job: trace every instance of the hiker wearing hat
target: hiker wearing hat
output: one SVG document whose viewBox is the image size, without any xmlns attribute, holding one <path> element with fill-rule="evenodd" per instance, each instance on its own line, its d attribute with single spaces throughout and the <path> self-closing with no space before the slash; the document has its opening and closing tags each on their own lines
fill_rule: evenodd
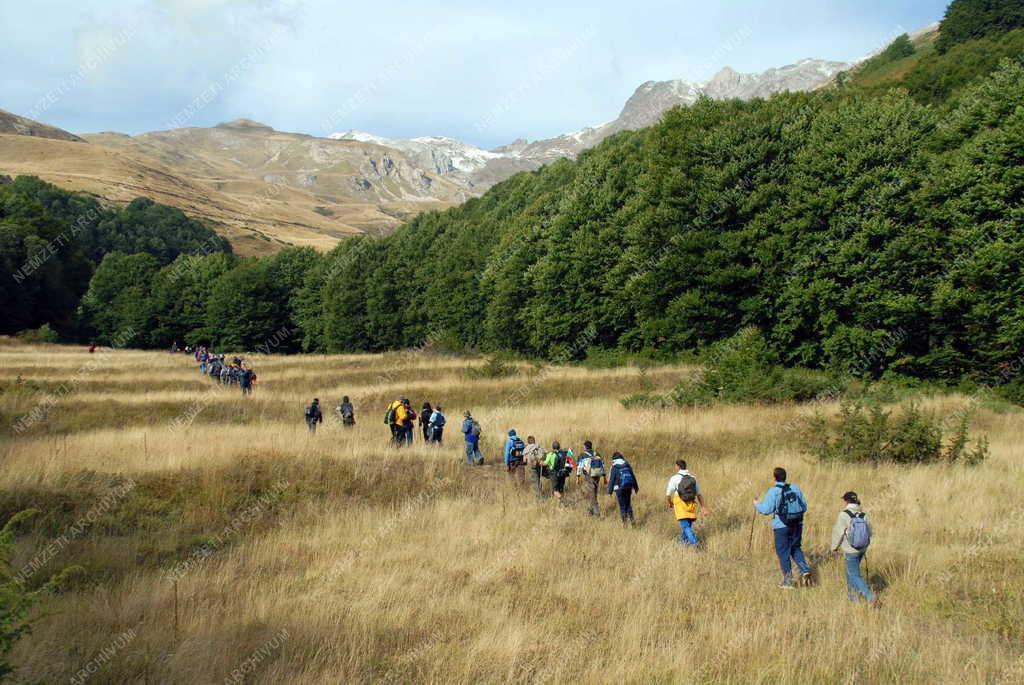
<svg viewBox="0 0 1024 685">
<path fill-rule="evenodd" d="M 784 468 L 776 467 L 773 471 L 773 484 L 761 501 L 754 500 L 755 510 L 762 515 L 771 516 L 775 547 L 782 573 L 782 581 L 778 587 L 792 590 L 794 586 L 791 561 L 796 563 L 801 573 L 800 582 L 804 585 L 810 584 L 812 578 L 810 567 L 802 551 L 803 519 L 808 507 L 804 496 L 800 488 L 787 482 L 787 473 Z"/>
<path fill-rule="evenodd" d="M 594 517 L 600 518 L 600 508 L 597 497 L 597 493 L 603 479 L 607 481 L 606 471 L 603 459 L 594 449 L 591 441 L 587 439 L 584 443 L 584 450 L 579 460 L 576 470 L 576 479 L 581 488 L 588 503 L 589 514 Z"/>
<path fill-rule="evenodd" d="M 520 486 L 525 485 L 525 474 L 524 453 L 526 448 L 526 444 L 517 434 L 516 429 L 510 429 L 504 445 L 503 455 L 504 463 L 510 478 L 514 483 L 517 479 Z"/>
<path fill-rule="evenodd" d="M 323 423 L 323 418 L 319 403 L 319 399 L 315 397 L 305 411 L 305 419 L 310 433 L 315 434 L 318 423 Z"/>
<path fill-rule="evenodd" d="M 674 511 L 675 517 L 680 527 L 679 545 L 696 546 L 700 543 L 692 527 L 698 516 L 698 504 L 702 515 L 707 515 L 709 512 L 696 479 L 688 470 L 685 460 L 680 459 L 675 462 L 678 471 L 667 481 L 666 496 L 668 507 Z"/>
<path fill-rule="evenodd" d="M 861 572 L 861 562 L 871 541 L 872 529 L 866 513 L 862 511 L 861 503 L 857 494 L 851 491 L 845 493 L 842 498 L 846 505 L 839 513 L 832 531 L 832 552 L 840 551 L 844 554 L 849 601 L 857 602 L 861 597 L 871 604 L 876 603 L 876 597 L 864 579 Z"/>
<path fill-rule="evenodd" d="M 484 461 L 484 456 L 479 447 L 479 440 L 481 433 L 481 426 L 472 416 L 470 410 L 464 411 L 464 420 L 462 426 L 462 432 L 465 437 L 465 446 L 467 465 L 482 465 Z"/>
</svg>

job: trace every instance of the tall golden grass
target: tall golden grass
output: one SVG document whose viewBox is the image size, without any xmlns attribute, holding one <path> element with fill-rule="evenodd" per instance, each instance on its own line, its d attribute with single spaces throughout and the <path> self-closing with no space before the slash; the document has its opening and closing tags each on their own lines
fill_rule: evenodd
<svg viewBox="0 0 1024 685">
<path fill-rule="evenodd" d="M 35 630 L 12 653 L 18 679 L 59 683 L 87 674 L 89 682 L 575 682 L 1014 683 L 1024 681 L 1024 598 L 1021 414 L 981 407 L 973 423 L 991 439 L 992 457 L 980 467 L 822 465 L 804 452 L 803 425 L 815 411 L 833 412 L 836 406 L 736 406 L 697 410 L 624 410 L 617 398 L 643 388 L 668 389 L 691 368 L 589 370 L 575 367 L 529 368 L 502 380 L 468 380 L 463 370 L 481 360 L 416 353 L 355 356 L 251 357 L 261 379 L 253 397 L 213 386 L 184 355 L 117 351 L 90 358 L 83 349 L 0 345 L 0 402 L 6 435 L 0 479 L 2 515 L 34 505 L 41 513 L 22 539 L 14 569 L 35 568 L 27 582 L 40 585 L 53 570 L 80 563 L 85 572 L 34 615 Z M 609 499 L 602 496 L 605 518 L 591 520 L 573 489 L 563 509 L 513 486 L 495 464 L 501 439 L 509 428 L 576 448 L 589 437 L 604 455 L 621 449 L 635 465 L 640 483 L 637 529 L 622 529 Z M 782 593 L 766 520 L 757 520 L 750 551 L 751 500 L 763 494 L 775 465 L 785 465 L 811 501 L 804 543 L 821 577 L 817 587 Z M 824 554 L 841 493 L 858 490 L 877 528 L 866 568 L 884 603 L 878 611 L 848 603 L 840 564 Z M 382 418 L 386 402 L 399 393 L 447 407 L 448 444 L 389 450 Z M 705 550 L 696 553 L 674 544 L 679 531 L 662 495 L 676 457 L 686 457 L 714 512 L 697 525 Z M 358 426 L 347 430 L 330 419 L 311 437 L 301 419 L 305 404 L 316 395 L 330 411 L 343 393 L 355 402 Z M 466 407 L 482 422 L 488 467 L 464 467 L 458 424 Z M 956 395 L 923 398 L 925 408 L 949 416 L 973 402 Z M 42 406 L 38 420 L 16 434 L 9 427 Z M 54 394 L 53 385 L 72 379 L 71 391 Z M 103 500 L 119 483 L 126 494 Z M 67 533 L 82 518 L 90 519 L 80 532 Z"/>
</svg>

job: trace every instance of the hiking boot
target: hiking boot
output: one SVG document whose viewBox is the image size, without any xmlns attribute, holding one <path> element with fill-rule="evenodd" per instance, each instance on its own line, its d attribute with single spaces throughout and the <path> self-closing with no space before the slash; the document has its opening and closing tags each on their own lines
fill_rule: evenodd
<svg viewBox="0 0 1024 685">
<path fill-rule="evenodd" d="M 800 580 L 800 585 L 804 587 L 810 587 L 814 585 L 813 578 L 811 571 L 805 573 L 801 573 Z"/>
</svg>

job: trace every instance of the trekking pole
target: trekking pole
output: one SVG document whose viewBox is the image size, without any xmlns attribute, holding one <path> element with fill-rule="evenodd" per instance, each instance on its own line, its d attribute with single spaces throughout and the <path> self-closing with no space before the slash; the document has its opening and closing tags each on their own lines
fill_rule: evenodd
<svg viewBox="0 0 1024 685">
<path fill-rule="evenodd" d="M 749 535 L 748 540 L 748 544 L 747 555 L 750 556 L 752 549 L 752 545 L 754 530 L 757 514 L 756 509 L 752 516 Z"/>
</svg>

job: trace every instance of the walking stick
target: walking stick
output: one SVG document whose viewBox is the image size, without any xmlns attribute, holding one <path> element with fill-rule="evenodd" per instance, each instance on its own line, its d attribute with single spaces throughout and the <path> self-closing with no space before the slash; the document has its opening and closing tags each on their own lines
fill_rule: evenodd
<svg viewBox="0 0 1024 685">
<path fill-rule="evenodd" d="M 752 544 L 754 529 L 756 521 L 757 514 L 756 509 L 752 516 L 749 536 L 748 541 L 748 548 L 747 553 L 749 557 L 752 550 Z"/>
</svg>

